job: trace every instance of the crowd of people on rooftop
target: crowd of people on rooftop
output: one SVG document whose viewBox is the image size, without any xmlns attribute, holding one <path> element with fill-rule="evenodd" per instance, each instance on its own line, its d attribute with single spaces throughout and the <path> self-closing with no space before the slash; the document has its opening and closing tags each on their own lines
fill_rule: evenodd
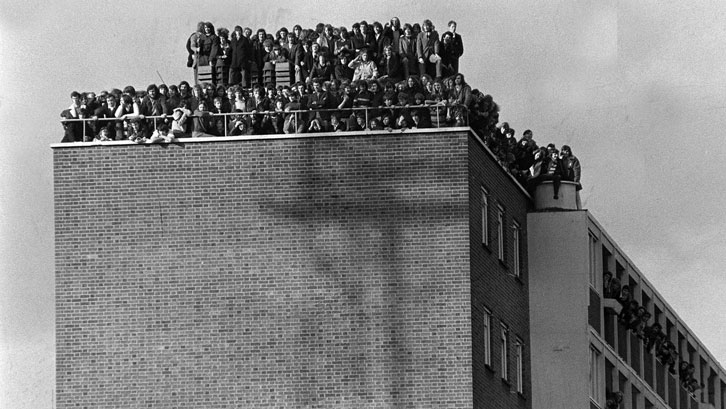
<svg viewBox="0 0 726 409">
<path fill-rule="evenodd" d="M 652 316 L 644 306 L 640 305 L 638 301 L 634 299 L 629 285 L 622 285 L 620 280 L 607 270 L 603 275 L 603 294 L 605 298 L 615 299 L 621 306 L 621 310 L 618 316 L 618 321 L 622 328 L 632 332 L 645 343 L 645 352 L 650 353 L 654 351 L 657 358 L 661 364 L 668 367 L 668 371 L 673 375 L 678 374 L 681 386 L 691 395 L 705 386 L 695 378 L 695 366 L 686 360 L 678 361 L 678 349 L 674 343 L 670 341 L 668 335 L 663 330 L 662 325 L 658 322 L 649 323 Z M 676 369 L 677 361 L 679 367 Z"/>
<path fill-rule="evenodd" d="M 575 181 L 580 189 L 580 163 L 566 144 L 559 153 L 554 144 L 539 148 L 528 129 L 517 141 L 514 130 L 505 122 L 498 126 L 499 108 L 491 96 L 471 87 L 459 71 L 459 60 L 463 54 L 463 42 L 455 21 L 448 21 L 447 30 L 441 36 L 429 19 L 420 24 L 403 24 L 395 17 L 386 23 L 360 21 L 353 24 L 350 30 L 321 23 L 311 30 L 295 25 L 291 31 L 284 27 L 272 34 L 261 28 L 255 31 L 237 25 L 231 32 L 225 28 L 215 29 L 211 22 L 200 22 L 187 41 L 188 65 L 194 72 L 194 86 L 185 80 L 173 85 L 151 84 L 144 91 L 129 87 L 98 92 L 71 93 L 71 106 L 61 113 L 65 133 L 62 142 L 128 140 L 138 143 L 170 143 L 178 138 L 350 131 L 404 131 L 408 129 L 469 126 L 479 135 L 503 167 L 531 192 L 538 183 L 547 180 L 553 181 L 556 200 L 561 180 Z M 197 81 L 203 68 L 212 73 L 209 82 Z M 274 66 L 285 63 L 282 75 Z"/>
</svg>

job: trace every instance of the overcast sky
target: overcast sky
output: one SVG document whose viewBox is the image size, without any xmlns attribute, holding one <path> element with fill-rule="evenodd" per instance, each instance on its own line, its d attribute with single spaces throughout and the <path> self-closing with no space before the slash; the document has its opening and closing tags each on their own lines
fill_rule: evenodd
<svg viewBox="0 0 726 409">
<path fill-rule="evenodd" d="M 583 165 L 583 203 L 716 357 L 726 363 L 726 309 L 723 293 L 726 288 L 726 211 L 724 205 L 726 146 L 722 133 L 726 120 L 726 1 L 681 2 L 672 0 L 598 1 L 368 1 L 364 2 L 284 1 L 285 7 L 273 7 L 274 2 L 225 1 L 182 3 L 169 1 L 140 2 L 118 1 L 45 2 L 28 0 L 0 2 L 0 128 L 3 134 L 0 150 L 0 408 L 50 408 L 54 376 L 54 283 L 52 151 L 49 146 L 63 137 L 58 113 L 70 104 L 69 92 L 121 88 L 130 84 L 138 89 L 159 81 L 157 69 L 167 84 L 193 79 L 186 64 L 185 42 L 198 20 L 212 21 L 216 27 L 239 25 L 272 30 L 296 24 L 311 28 L 320 21 L 349 27 L 354 21 L 385 21 L 396 15 L 404 22 L 419 22 L 428 17 L 441 30 L 451 18 L 457 20 L 466 47 L 460 68 L 472 86 L 492 95 L 501 108 L 500 120 L 508 121 L 518 134 L 530 127 L 538 143 L 570 144 Z"/>
</svg>

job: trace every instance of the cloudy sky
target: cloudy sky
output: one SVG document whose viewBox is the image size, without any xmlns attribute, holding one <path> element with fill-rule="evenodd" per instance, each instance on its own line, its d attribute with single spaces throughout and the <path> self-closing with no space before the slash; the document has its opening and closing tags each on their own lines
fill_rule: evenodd
<svg viewBox="0 0 726 409">
<path fill-rule="evenodd" d="M 160 82 L 157 70 L 168 84 L 191 79 L 184 43 L 198 20 L 213 21 L 217 27 L 239 25 L 272 30 L 297 23 L 309 28 L 321 21 L 349 27 L 355 20 L 383 21 L 397 15 L 403 22 L 419 22 L 428 17 L 442 30 L 450 19 L 457 19 L 466 50 L 460 67 L 473 86 L 493 95 L 501 107 L 501 117 L 519 132 L 530 127 L 539 143 L 570 144 L 583 164 L 583 203 L 718 359 L 726 363 L 726 306 L 723 295 L 726 290 L 726 211 L 723 207 L 726 176 L 720 165 L 726 162 L 726 145 L 721 131 L 726 123 L 726 1 L 681 2 L 672 0 L 604 1 L 433 1 L 419 0 L 348 2 L 307 0 L 282 2 L 285 7 L 274 7 L 270 2 L 225 1 L 182 3 L 169 1 L 134 2 L 16 0 L 0 2 L 0 128 L 3 133 L 0 154 L 0 407 L 51 408 L 54 377 L 54 305 L 52 144 L 63 137 L 58 113 L 70 104 L 69 92 L 121 88 L 130 84 L 140 88 Z"/>
</svg>

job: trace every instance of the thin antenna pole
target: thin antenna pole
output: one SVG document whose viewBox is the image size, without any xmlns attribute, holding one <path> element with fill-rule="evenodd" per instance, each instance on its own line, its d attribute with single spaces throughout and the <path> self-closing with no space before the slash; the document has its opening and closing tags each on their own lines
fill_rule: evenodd
<svg viewBox="0 0 726 409">
<path fill-rule="evenodd" d="M 159 77 L 164 85 L 166 85 L 165 82 L 160 74 L 158 70 L 156 70 L 156 72 Z"/>
</svg>

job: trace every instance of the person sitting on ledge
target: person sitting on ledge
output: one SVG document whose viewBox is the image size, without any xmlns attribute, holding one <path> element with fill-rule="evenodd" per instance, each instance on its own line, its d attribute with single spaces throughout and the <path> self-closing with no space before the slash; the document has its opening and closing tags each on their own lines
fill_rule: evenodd
<svg viewBox="0 0 726 409">
<path fill-rule="evenodd" d="M 176 138 L 186 137 L 190 137 L 192 135 L 186 132 L 186 125 L 188 117 L 193 113 L 188 109 L 187 110 L 186 102 L 182 101 L 179 106 L 173 110 L 172 116 L 171 129 L 172 135 Z"/>
<path fill-rule="evenodd" d="M 528 189 L 531 195 L 533 193 L 535 188 L 543 181 L 549 180 L 553 181 L 553 186 L 554 192 L 553 199 L 557 200 L 559 197 L 559 190 L 563 172 L 563 167 L 556 149 L 546 158 L 543 150 L 537 150 L 535 153 L 535 161 L 530 170 L 531 175 L 528 181 Z"/>
<path fill-rule="evenodd" d="M 170 132 L 169 126 L 165 123 L 160 123 L 150 138 L 149 137 L 148 143 L 152 144 L 155 143 L 169 143 L 174 141 L 174 136 Z"/>
<path fill-rule="evenodd" d="M 148 138 L 148 134 L 145 126 L 144 125 L 144 121 L 139 117 L 131 119 L 130 123 L 127 129 L 127 137 L 129 141 L 137 143 L 143 143 L 147 142 Z"/>
</svg>

